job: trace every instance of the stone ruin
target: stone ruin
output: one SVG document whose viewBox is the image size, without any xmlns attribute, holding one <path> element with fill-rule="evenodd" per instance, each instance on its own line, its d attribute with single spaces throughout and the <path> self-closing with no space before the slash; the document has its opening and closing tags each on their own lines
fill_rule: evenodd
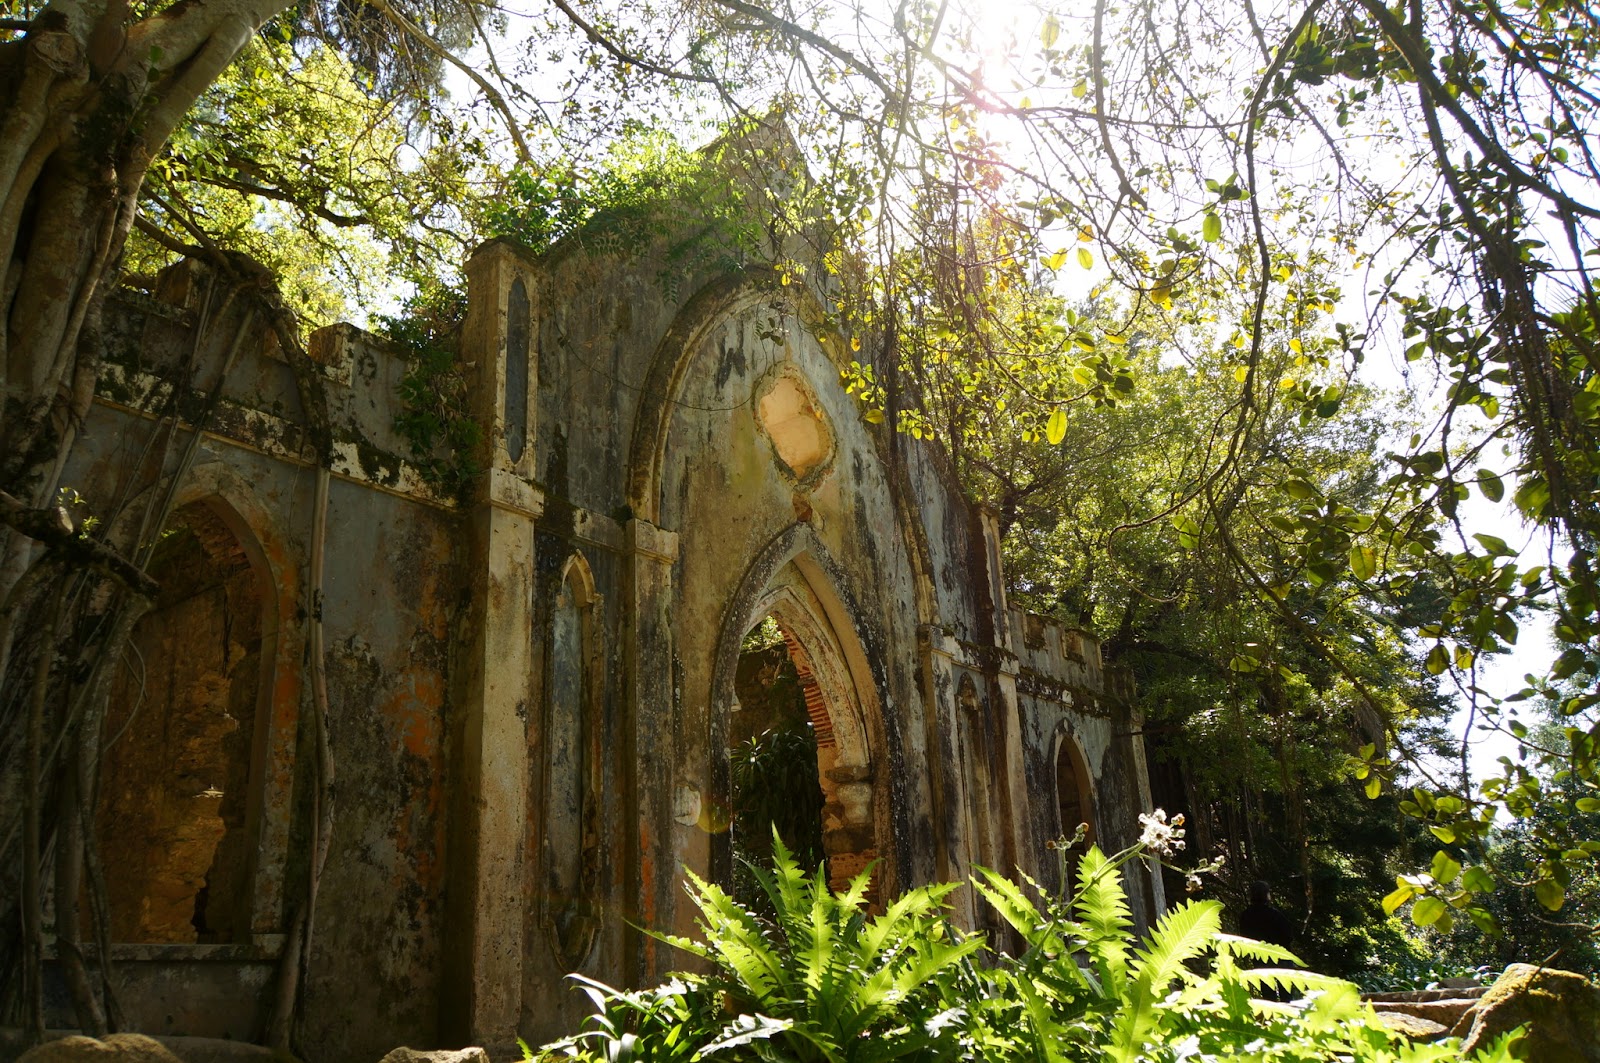
<svg viewBox="0 0 1600 1063">
<path fill-rule="evenodd" d="M 396 424 L 405 357 L 350 325 L 320 330 L 309 345 L 334 436 L 322 598 L 314 600 L 309 576 L 319 477 L 295 374 L 263 329 L 230 354 L 242 306 L 223 303 L 201 265 L 173 267 L 153 294 L 119 293 L 108 307 L 109 364 L 64 481 L 89 498 L 136 499 L 163 490 L 189 432 L 165 447 L 165 400 L 191 414 L 234 357 L 152 568 L 162 594 L 135 632 L 106 726 L 111 740 L 99 813 L 123 1006 L 134 1030 L 259 1041 L 273 1009 L 286 933 L 306 897 L 316 787 L 307 660 L 312 612 L 323 622 L 335 823 L 312 917 L 298 1040 L 313 1061 L 376 1059 L 392 1046 L 482 1044 L 499 1051 L 573 1029 L 587 1008 L 563 979 L 570 970 L 618 984 L 644 984 L 684 961 L 637 927 L 693 931 L 681 869 L 726 882 L 734 869 L 729 748 L 780 671 L 816 749 L 821 846 L 834 882 L 872 866 L 874 895 L 966 875 L 971 864 L 1024 871 L 1055 886 L 1058 863 L 1045 844 L 1084 823 L 1108 851 L 1131 842 L 1149 799 L 1139 717 L 1128 682 L 1104 667 L 1094 636 L 1008 607 L 995 519 L 966 502 L 939 447 L 867 422 L 839 375 L 856 353 L 812 327 L 814 294 L 760 266 L 660 280 L 671 266 L 662 247 L 627 256 L 566 244 L 538 258 L 498 241 L 473 254 L 460 356 L 471 414 L 485 428 L 479 474 L 461 499 L 432 487 Z M 1162 908 L 1160 881 L 1135 875 L 1130 890 L 1141 922 Z M 744 637 L 762 624 L 780 636 L 752 666 Z M 53 982 L 51 1025 L 72 1026 L 69 997 Z M 986 925 L 966 890 L 954 902 L 964 924 Z"/>
</svg>

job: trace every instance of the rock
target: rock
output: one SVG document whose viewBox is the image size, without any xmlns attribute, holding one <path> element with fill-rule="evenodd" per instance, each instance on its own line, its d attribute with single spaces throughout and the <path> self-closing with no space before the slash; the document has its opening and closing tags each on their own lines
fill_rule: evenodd
<svg viewBox="0 0 1600 1063">
<path fill-rule="evenodd" d="M 461 1049 L 441 1050 L 419 1050 L 406 1047 L 396 1048 L 383 1057 L 380 1063 L 490 1063 L 489 1056 L 484 1048 L 475 1046 Z"/>
<path fill-rule="evenodd" d="M 1441 1023 L 1399 1011 L 1387 1011 L 1378 1013 L 1379 1020 L 1392 1031 L 1401 1034 L 1414 1041 L 1432 1042 L 1449 1033 L 1449 1028 Z"/>
<path fill-rule="evenodd" d="M 1527 964 L 1513 964 L 1502 974 L 1469 1015 L 1462 1019 L 1462 1026 L 1471 1021 L 1461 1050 L 1464 1056 L 1491 1043 L 1496 1038 L 1522 1024 L 1530 1025 L 1522 1056 L 1540 1063 L 1600 1063 L 1600 987 L 1574 972 L 1540 968 Z"/>
<path fill-rule="evenodd" d="M 1475 999 L 1432 999 L 1409 1001 L 1373 1001 L 1372 1006 L 1380 1015 L 1402 1013 L 1444 1026 L 1447 1030 L 1457 1025 L 1475 1004 Z"/>
<path fill-rule="evenodd" d="M 100 1040 L 91 1037 L 76 1035 L 46 1041 L 30 1049 L 19 1058 L 18 1063 L 181 1063 L 177 1056 L 155 1039 L 141 1034 L 119 1033 Z"/>
<path fill-rule="evenodd" d="M 1479 988 L 1481 984 L 1476 976 L 1463 976 L 1442 979 L 1435 983 L 1439 989 L 1448 990 L 1455 990 Z"/>
</svg>

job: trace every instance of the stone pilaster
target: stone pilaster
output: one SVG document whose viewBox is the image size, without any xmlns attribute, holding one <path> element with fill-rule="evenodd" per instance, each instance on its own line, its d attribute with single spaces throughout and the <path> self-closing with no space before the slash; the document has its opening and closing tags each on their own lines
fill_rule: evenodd
<svg viewBox="0 0 1600 1063">
<path fill-rule="evenodd" d="M 491 244 L 480 250 L 468 264 L 469 306 L 461 356 L 471 367 L 471 405 L 486 433 L 480 458 L 483 469 L 465 520 L 468 608 L 456 664 L 458 709 L 454 729 L 454 802 L 448 851 L 449 868 L 445 978 L 440 1016 L 444 1040 L 514 1052 L 521 1006 L 528 793 L 528 721 L 532 708 L 535 525 L 544 505 L 541 492 L 530 482 L 534 450 L 528 418 L 508 433 L 507 410 L 519 417 L 516 396 L 507 401 L 507 382 L 518 389 L 532 387 L 532 289 L 510 249 Z M 508 335 L 507 300 L 515 285 L 530 302 L 521 309 L 522 335 Z M 519 356 L 523 366 L 507 366 Z"/>
<path fill-rule="evenodd" d="M 624 838 L 626 916 L 629 926 L 624 939 L 624 977 L 630 984 L 646 984 L 673 962 L 660 943 L 639 930 L 669 927 L 679 891 L 673 812 L 678 765 L 674 764 L 676 703 L 670 611 L 673 586 L 673 567 L 678 555 L 678 534 L 634 518 L 625 527 L 626 586 L 624 635 L 625 747 L 623 754 L 623 821 L 632 825 L 632 837 Z"/>
</svg>

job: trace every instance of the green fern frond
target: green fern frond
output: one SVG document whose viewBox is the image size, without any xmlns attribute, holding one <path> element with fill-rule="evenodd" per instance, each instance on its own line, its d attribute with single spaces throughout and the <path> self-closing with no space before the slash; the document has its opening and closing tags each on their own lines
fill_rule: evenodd
<svg viewBox="0 0 1600 1063">
<path fill-rule="evenodd" d="M 1207 951 L 1220 929 L 1221 907 L 1219 901 L 1188 901 L 1164 914 L 1142 948 L 1137 950 L 1132 972 L 1136 978 L 1146 979 L 1159 992 L 1184 970 L 1183 964 Z"/>
<path fill-rule="evenodd" d="M 997 913 L 1024 938 L 1030 947 L 1039 947 L 1050 934 L 1050 920 L 1016 883 L 992 870 L 978 865 L 973 865 L 972 886 Z"/>
<path fill-rule="evenodd" d="M 1267 963 L 1271 962 L 1299 964 L 1303 962 L 1292 952 L 1283 946 L 1225 933 L 1216 935 L 1216 944 L 1218 951 L 1245 958 L 1257 963 Z"/>
<path fill-rule="evenodd" d="M 1241 983 L 1253 990 L 1268 987 L 1303 995 L 1315 991 L 1327 992 L 1337 987 L 1351 984 L 1341 979 L 1297 968 L 1263 968 L 1242 970 L 1237 975 Z"/>
<path fill-rule="evenodd" d="M 1097 846 L 1092 846 L 1080 861 L 1077 890 L 1073 906 L 1080 916 L 1087 939 L 1085 946 L 1095 959 L 1099 970 L 1102 992 L 1119 993 L 1126 971 L 1128 935 L 1133 921 L 1118 869 L 1114 867 Z"/>
</svg>

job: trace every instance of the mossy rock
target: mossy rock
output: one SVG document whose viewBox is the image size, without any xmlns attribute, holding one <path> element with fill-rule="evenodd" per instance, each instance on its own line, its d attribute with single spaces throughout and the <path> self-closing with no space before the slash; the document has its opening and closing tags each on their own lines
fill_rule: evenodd
<svg viewBox="0 0 1600 1063">
<path fill-rule="evenodd" d="M 21 1056 L 16 1063 L 180 1063 L 179 1058 L 154 1038 L 138 1034 L 119 1033 L 100 1040 L 91 1037 L 76 1035 L 46 1041 L 30 1049 Z"/>
<path fill-rule="evenodd" d="M 1518 1050 L 1519 1057 L 1538 1063 L 1600 1063 L 1600 987 L 1578 973 L 1537 967 L 1527 964 L 1512 964 L 1461 1022 L 1471 1024 L 1462 1048 L 1464 1057 L 1517 1027 L 1527 1025 L 1528 1033 Z"/>
</svg>

